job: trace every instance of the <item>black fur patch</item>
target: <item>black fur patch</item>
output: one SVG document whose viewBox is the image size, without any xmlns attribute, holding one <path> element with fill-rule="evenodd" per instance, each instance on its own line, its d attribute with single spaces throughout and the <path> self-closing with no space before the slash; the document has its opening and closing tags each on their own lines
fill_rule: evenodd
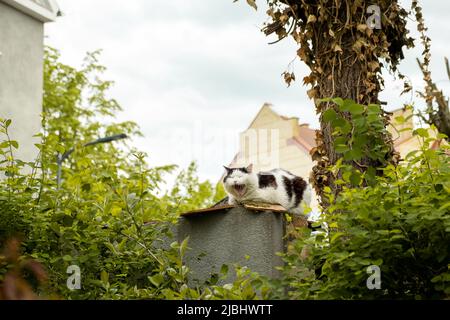
<svg viewBox="0 0 450 320">
<path fill-rule="evenodd" d="M 223 179 L 223 183 L 225 183 L 227 179 L 228 179 L 231 174 L 232 170 L 227 170 L 227 172 Z"/>
<path fill-rule="evenodd" d="M 303 198 L 303 195 L 307 185 L 306 181 L 300 177 L 295 177 L 292 181 L 293 191 L 295 195 L 295 202 L 294 206 L 297 207 Z"/>
<path fill-rule="evenodd" d="M 272 187 L 276 189 L 278 187 L 275 176 L 272 174 L 258 174 L 258 178 L 259 188 L 263 188 Z"/>
<path fill-rule="evenodd" d="M 288 177 L 284 176 L 283 177 L 283 183 L 289 198 L 289 200 L 291 200 L 293 195 L 293 189 L 292 182 Z"/>
<path fill-rule="evenodd" d="M 225 183 L 229 176 L 236 170 L 238 170 L 242 172 L 247 174 L 249 173 L 247 169 L 244 167 L 240 168 L 230 168 L 226 170 L 226 174 L 223 179 L 224 184 Z"/>
</svg>

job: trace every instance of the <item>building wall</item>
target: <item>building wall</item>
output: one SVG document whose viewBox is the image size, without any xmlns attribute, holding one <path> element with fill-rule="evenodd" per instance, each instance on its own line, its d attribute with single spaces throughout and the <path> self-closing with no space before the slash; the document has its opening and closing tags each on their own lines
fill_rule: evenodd
<svg viewBox="0 0 450 320">
<path fill-rule="evenodd" d="M 412 109 L 398 109 L 394 111 L 393 110 L 393 114 L 390 119 L 390 124 L 387 128 L 392 135 L 395 144 L 400 144 L 412 137 L 412 129 L 414 128 Z M 404 122 L 398 121 L 397 117 L 403 117 Z M 411 130 L 406 130 L 410 128 Z"/>
<path fill-rule="evenodd" d="M 32 136 L 40 131 L 40 116 L 42 104 L 43 72 L 43 23 L 1 2 L 0 3 L 0 117 L 12 119 L 12 123 L 10 127 L 11 139 L 19 141 L 19 149 L 14 156 L 22 160 L 31 161 L 36 157 L 38 151 L 34 144 L 40 141 Z"/>
</svg>

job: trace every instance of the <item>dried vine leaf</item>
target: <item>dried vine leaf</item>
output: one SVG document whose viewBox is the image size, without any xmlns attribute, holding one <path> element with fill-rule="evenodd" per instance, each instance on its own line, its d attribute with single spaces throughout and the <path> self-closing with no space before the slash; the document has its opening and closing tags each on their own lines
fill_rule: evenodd
<svg viewBox="0 0 450 320">
<path fill-rule="evenodd" d="M 247 0 L 247 3 L 256 10 L 257 10 L 257 6 L 255 0 Z"/>
</svg>

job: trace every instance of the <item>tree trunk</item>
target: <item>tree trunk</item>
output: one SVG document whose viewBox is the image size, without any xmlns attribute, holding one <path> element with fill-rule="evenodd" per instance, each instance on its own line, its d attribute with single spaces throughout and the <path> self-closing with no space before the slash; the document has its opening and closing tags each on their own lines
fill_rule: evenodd
<svg viewBox="0 0 450 320">
<path fill-rule="evenodd" d="M 351 99 L 360 104 L 367 105 L 373 103 L 379 104 L 378 98 L 383 82 L 381 77 L 382 59 L 385 66 L 395 73 L 397 64 L 403 59 L 403 47 L 414 47 L 413 39 L 408 36 L 408 31 L 406 27 L 408 12 L 398 4 L 398 0 L 379 0 L 375 2 L 367 0 L 356 1 L 352 0 L 280 0 L 268 2 L 270 9 L 266 11 L 271 19 L 263 29 L 266 35 L 277 34 L 279 41 L 291 35 L 299 46 L 297 53 L 299 57 L 309 68 L 311 73 L 302 79 L 304 83 L 313 86 L 308 92 L 309 97 L 314 99 L 339 97 L 343 99 Z M 320 115 L 321 129 L 317 136 L 317 147 L 311 151 L 312 159 L 318 161 L 312 172 L 311 179 L 323 206 L 327 206 L 327 198 L 324 194 L 324 187 L 328 186 L 336 194 L 340 191 L 334 182 L 334 178 L 327 168 L 335 163 L 343 156 L 335 151 L 331 125 L 323 120 L 323 112 L 333 107 L 340 117 L 348 120 L 351 116 L 337 110 L 333 103 L 316 103 L 316 112 Z M 391 135 L 386 130 L 379 135 L 376 143 L 383 143 L 382 154 L 378 154 L 376 162 L 365 154 L 362 159 L 350 163 L 363 173 L 369 167 L 378 168 L 389 163 L 397 163 Z M 295 79 L 294 73 L 284 72 L 284 78 L 288 84 Z M 381 115 L 385 128 L 388 123 L 388 115 L 384 111 Z M 413 0 L 413 8 L 418 9 L 417 1 Z"/>
<path fill-rule="evenodd" d="M 315 88 L 316 92 L 316 98 L 329 98 L 339 97 L 343 99 L 350 99 L 360 104 L 366 105 L 371 104 L 380 104 L 378 97 L 380 90 L 380 80 L 374 72 L 371 79 L 367 77 L 367 65 L 379 65 L 378 58 L 374 56 L 369 60 L 361 61 L 352 47 L 356 40 L 354 36 L 350 33 L 343 37 L 341 48 L 342 52 L 340 59 L 336 59 L 333 63 L 321 65 L 321 57 L 329 58 L 330 48 L 326 45 L 328 41 L 320 41 L 313 49 L 319 66 L 323 70 Z M 334 183 L 335 178 L 328 169 L 329 165 L 334 165 L 342 156 L 335 151 L 334 144 L 333 130 L 329 122 L 324 121 L 322 115 L 327 109 L 332 108 L 340 115 L 349 120 L 351 115 L 346 112 L 340 112 L 332 103 L 322 102 L 316 104 L 317 113 L 320 114 L 320 131 L 316 135 L 317 147 L 314 151 L 318 153 L 319 157 L 312 155 L 314 159 L 319 159 L 318 163 L 314 166 L 311 178 L 316 191 L 320 198 L 320 204 L 324 207 L 328 206 L 327 199 L 324 195 L 324 187 L 329 186 L 336 196 L 342 189 Z M 350 163 L 363 173 L 368 167 L 377 168 L 384 164 L 366 157 L 357 163 Z M 384 140 L 391 151 L 385 156 L 388 163 L 398 163 L 398 155 L 394 150 L 392 137 L 387 131 Z M 385 128 L 389 122 L 389 114 L 383 113 Z"/>
</svg>

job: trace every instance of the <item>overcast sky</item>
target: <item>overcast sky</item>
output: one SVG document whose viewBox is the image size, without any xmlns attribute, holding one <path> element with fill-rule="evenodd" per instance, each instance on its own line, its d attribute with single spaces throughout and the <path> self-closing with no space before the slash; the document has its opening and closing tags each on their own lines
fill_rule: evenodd
<svg viewBox="0 0 450 320">
<path fill-rule="evenodd" d="M 55 22 L 46 25 L 46 44 L 61 50 L 63 62 L 78 67 L 86 52 L 103 48 L 101 62 L 109 69 L 105 76 L 116 83 L 110 95 L 118 100 L 124 110 L 117 119 L 136 121 L 146 137 L 132 140 L 133 145 L 149 154 L 150 165 L 177 164 L 185 168 L 191 160 L 198 160 L 200 178 L 216 181 L 222 173 L 222 165 L 230 163 L 237 150 L 238 134 L 246 129 L 264 102 L 270 102 L 279 113 L 289 116 L 295 116 L 317 128 L 318 122 L 313 105 L 306 95 L 307 88 L 302 86 L 300 80 L 288 89 L 280 76 L 294 58 L 293 67 L 299 80 L 307 74 L 307 68 L 295 57 L 296 47 L 291 39 L 272 45 L 260 30 L 265 19 L 264 0 L 258 0 L 260 7 L 257 13 L 242 0 L 236 4 L 231 0 L 64 0 L 57 0 L 64 15 Z M 447 15 L 450 10 L 450 2 L 441 0 L 423 0 L 424 13 L 432 43 L 432 76 L 444 90 L 449 88 L 442 57 L 450 55 L 450 26 Z M 399 97 L 403 85 L 386 74 L 386 88 L 380 99 L 389 102 L 388 111 L 418 100 L 410 95 Z M 416 90 L 421 88 L 421 74 L 414 60 L 422 50 L 421 46 L 405 54 L 406 58 L 400 67 L 401 71 L 409 76 Z"/>
</svg>

